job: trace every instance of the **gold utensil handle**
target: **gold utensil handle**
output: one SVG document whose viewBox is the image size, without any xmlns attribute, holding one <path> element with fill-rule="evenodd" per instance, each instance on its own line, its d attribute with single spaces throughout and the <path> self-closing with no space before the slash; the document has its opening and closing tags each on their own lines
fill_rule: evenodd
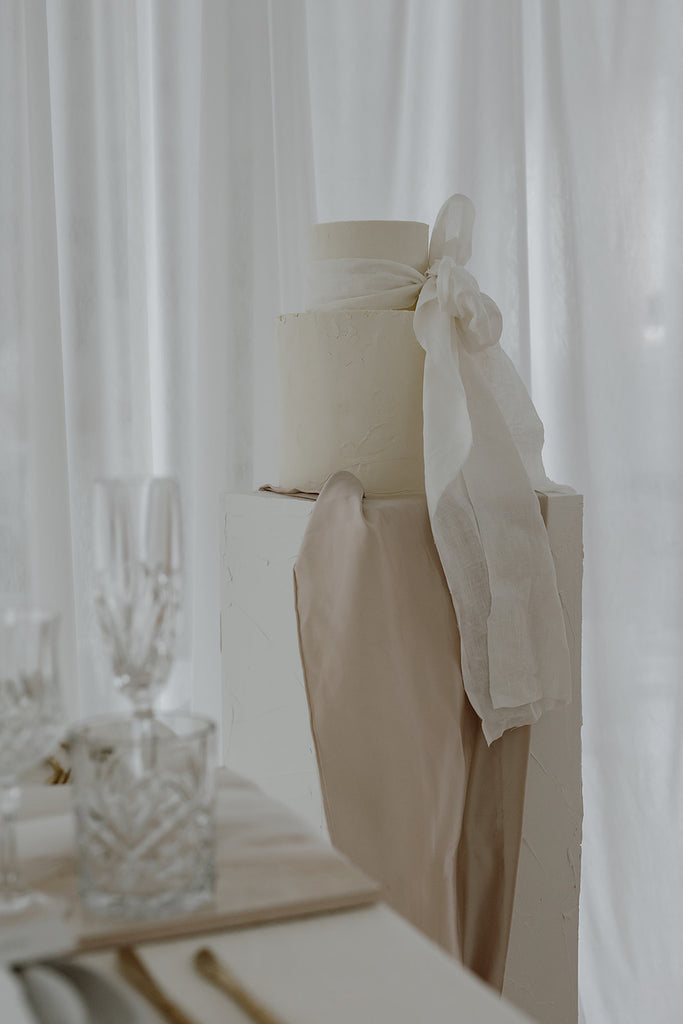
<svg viewBox="0 0 683 1024">
<path fill-rule="evenodd" d="M 193 960 L 196 970 L 225 993 L 258 1024 L 285 1024 L 285 1022 L 253 997 L 209 948 L 202 948 L 195 953 Z"/>
<path fill-rule="evenodd" d="M 157 983 L 133 948 L 129 946 L 124 946 L 119 948 L 117 955 L 117 964 L 120 972 L 127 982 L 131 985 L 161 1012 L 171 1024 L 197 1024 L 196 1020 L 190 1017 L 175 1003 L 170 999 Z"/>
</svg>

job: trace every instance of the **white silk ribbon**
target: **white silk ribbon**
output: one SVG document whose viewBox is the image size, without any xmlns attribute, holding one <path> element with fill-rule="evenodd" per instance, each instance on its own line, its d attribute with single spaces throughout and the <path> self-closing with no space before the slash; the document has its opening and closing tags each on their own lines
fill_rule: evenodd
<svg viewBox="0 0 683 1024">
<path fill-rule="evenodd" d="M 312 261 L 309 272 L 308 292 L 310 308 L 326 310 L 343 309 L 414 309 L 416 301 L 427 278 L 413 267 L 389 260 L 369 258 L 337 258 Z"/>
<path fill-rule="evenodd" d="M 423 396 L 425 487 L 432 530 L 451 594 L 461 633 L 462 674 L 468 697 L 480 717 L 489 744 L 509 728 L 537 721 L 543 711 L 571 700 L 571 679 L 568 649 L 552 554 L 534 489 L 555 489 L 542 465 L 543 427 L 520 377 L 499 344 L 503 320 L 499 309 L 463 265 L 470 259 L 474 206 L 466 196 L 453 195 L 437 215 L 431 239 L 427 274 L 391 260 L 340 258 L 313 262 L 309 284 L 311 307 L 319 309 L 414 309 L 414 331 L 425 352 Z"/>
</svg>

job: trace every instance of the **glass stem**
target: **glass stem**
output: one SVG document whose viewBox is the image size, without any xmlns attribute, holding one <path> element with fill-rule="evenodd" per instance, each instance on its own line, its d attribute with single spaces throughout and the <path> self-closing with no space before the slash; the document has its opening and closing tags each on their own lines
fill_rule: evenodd
<svg viewBox="0 0 683 1024">
<path fill-rule="evenodd" d="M 23 893 L 24 889 L 19 876 L 16 840 L 15 819 L 20 803 L 20 788 L 16 785 L 0 785 L 0 903 L 9 904 L 15 898 Z"/>
<path fill-rule="evenodd" d="M 151 705 L 136 707 L 133 717 L 133 734 L 139 743 L 137 763 L 139 771 L 143 775 L 154 769 L 156 762 L 155 719 Z"/>
</svg>

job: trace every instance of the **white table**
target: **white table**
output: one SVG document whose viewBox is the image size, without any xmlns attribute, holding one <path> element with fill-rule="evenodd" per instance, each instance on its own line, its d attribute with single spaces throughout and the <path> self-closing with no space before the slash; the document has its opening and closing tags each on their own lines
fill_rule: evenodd
<svg viewBox="0 0 683 1024">
<path fill-rule="evenodd" d="M 255 994 L 293 1024 L 429 1024 L 442 1021 L 454 1024 L 517 1024 L 529 1020 L 385 906 L 377 905 L 273 924 L 137 946 L 139 952 L 168 994 L 203 1024 L 248 1024 L 249 1019 L 229 999 L 196 974 L 191 962 L 193 951 L 208 944 Z M 77 960 L 107 973 L 115 973 L 114 953 L 100 952 L 80 955 Z M 25 815 L 33 818 L 49 793 L 35 791 L 26 797 Z M 273 800 L 257 791 L 265 816 L 273 813 Z M 150 1007 L 149 1024 L 162 1020 Z"/>
<path fill-rule="evenodd" d="M 196 974 L 190 963 L 193 952 L 202 945 L 209 945 L 261 999 L 294 1024 L 430 1024 L 435 1021 L 468 1024 L 520 1024 L 527 1019 L 385 907 L 378 906 L 220 934 L 139 947 L 148 966 L 170 995 L 204 1024 L 248 1024 L 249 1019 L 225 997 Z M 113 972 L 113 954 L 99 953 L 81 957 L 82 962 Z M 150 1023 L 162 1020 L 150 1009 Z"/>
</svg>

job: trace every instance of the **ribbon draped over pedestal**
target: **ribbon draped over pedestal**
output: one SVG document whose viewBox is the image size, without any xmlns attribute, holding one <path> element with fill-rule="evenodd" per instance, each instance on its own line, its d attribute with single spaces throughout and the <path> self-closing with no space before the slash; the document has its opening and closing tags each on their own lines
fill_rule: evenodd
<svg viewBox="0 0 683 1024">
<path fill-rule="evenodd" d="M 493 299 L 481 292 L 475 278 L 464 268 L 470 256 L 475 207 L 466 196 L 454 195 L 441 208 L 431 236 L 428 274 L 392 260 L 357 258 L 317 260 L 312 263 L 309 287 L 311 307 L 319 309 L 414 309 L 414 331 L 425 352 L 423 399 L 425 487 L 432 531 L 452 597 L 460 631 L 463 680 L 469 699 L 480 717 L 488 743 L 510 728 L 536 721 L 544 710 L 571 700 L 571 677 L 564 621 L 547 534 L 534 490 L 554 489 L 542 466 L 543 427 L 518 373 L 499 345 L 503 318 Z"/>
</svg>

